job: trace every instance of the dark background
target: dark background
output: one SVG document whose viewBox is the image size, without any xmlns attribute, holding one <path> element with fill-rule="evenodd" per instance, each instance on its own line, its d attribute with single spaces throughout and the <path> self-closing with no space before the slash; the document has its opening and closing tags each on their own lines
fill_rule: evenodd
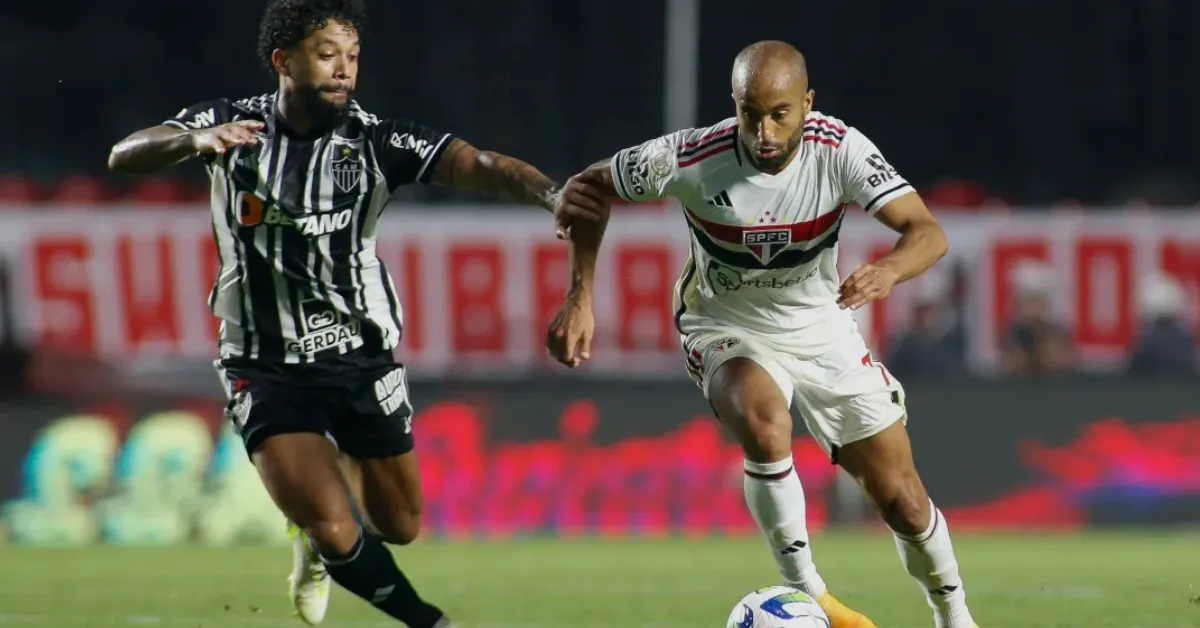
<svg viewBox="0 0 1200 628">
<path fill-rule="evenodd" d="M 925 189 L 946 176 L 969 180 L 1010 203 L 1041 205 L 1072 199 L 1095 204 L 1120 204 L 1135 198 L 1169 206 L 1200 201 L 1195 181 L 1200 163 L 1192 144 L 1199 135 L 1200 4 L 1191 0 L 1013 1 L 997 3 L 861 0 L 828 3 L 701 0 L 699 122 L 705 126 L 732 114 L 727 78 L 733 54 L 755 40 L 779 37 L 807 53 L 818 108 L 865 130 L 905 175 Z M 377 116 L 406 115 L 453 131 L 479 145 L 524 157 L 556 177 L 564 177 L 615 150 L 663 133 L 664 1 L 612 0 L 600 4 L 551 0 L 432 0 L 381 2 L 370 3 L 373 22 L 365 42 L 360 101 Z M 202 3 L 64 2 L 8 3 L 0 13 L 0 80 L 7 95 L 0 103 L 0 171 L 24 171 L 45 182 L 78 171 L 100 173 L 109 145 L 129 132 L 162 120 L 190 103 L 219 96 L 242 97 L 273 91 L 274 83 L 253 54 L 261 2 L 210 0 Z"/>
</svg>

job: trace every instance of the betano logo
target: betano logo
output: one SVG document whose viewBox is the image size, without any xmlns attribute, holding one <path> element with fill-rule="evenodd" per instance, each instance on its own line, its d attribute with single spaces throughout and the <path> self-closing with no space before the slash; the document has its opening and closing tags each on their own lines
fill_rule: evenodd
<svg viewBox="0 0 1200 628">
<path fill-rule="evenodd" d="M 294 226 L 303 235 L 310 237 L 318 237 L 327 235 L 343 230 L 351 224 L 353 217 L 353 209 L 309 214 L 293 217 L 272 204 L 265 204 L 263 199 L 252 193 L 242 192 L 238 194 L 236 206 L 238 223 L 243 226 L 269 225 L 274 226 Z"/>
</svg>

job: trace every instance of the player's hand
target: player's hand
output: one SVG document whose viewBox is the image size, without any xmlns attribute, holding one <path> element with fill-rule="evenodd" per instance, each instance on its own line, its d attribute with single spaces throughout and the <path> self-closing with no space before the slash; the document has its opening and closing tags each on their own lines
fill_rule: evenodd
<svg viewBox="0 0 1200 628">
<path fill-rule="evenodd" d="M 590 348 L 594 332 L 594 317 L 590 303 L 581 299 L 569 298 L 549 327 L 546 344 L 548 353 L 561 363 L 571 368 L 575 368 L 590 358 Z"/>
<path fill-rule="evenodd" d="M 570 226 L 575 219 L 598 220 L 606 218 L 611 210 L 611 201 L 603 189 L 603 175 L 593 171 L 585 171 L 569 178 L 556 196 L 554 211 L 557 237 L 561 240 L 567 240 Z"/>
<path fill-rule="evenodd" d="M 842 309 L 849 309 L 856 310 L 869 302 L 886 298 L 898 280 L 898 275 L 888 267 L 868 263 L 861 266 L 845 279 L 840 288 L 840 295 L 837 302 Z"/>
<path fill-rule="evenodd" d="M 261 121 L 243 120 L 229 123 L 210 128 L 192 131 L 191 136 L 192 144 L 198 154 L 224 154 L 228 149 L 238 146 L 258 144 L 255 132 L 263 129 L 264 125 Z"/>
</svg>

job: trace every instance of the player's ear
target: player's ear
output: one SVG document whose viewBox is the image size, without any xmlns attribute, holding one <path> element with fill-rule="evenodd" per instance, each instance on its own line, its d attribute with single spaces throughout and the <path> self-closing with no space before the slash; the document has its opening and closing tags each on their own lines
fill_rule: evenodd
<svg viewBox="0 0 1200 628">
<path fill-rule="evenodd" d="M 291 73 L 287 63 L 288 59 L 288 53 L 282 49 L 275 49 L 272 53 L 271 59 L 272 65 L 277 73 L 282 76 L 290 76 Z"/>
</svg>

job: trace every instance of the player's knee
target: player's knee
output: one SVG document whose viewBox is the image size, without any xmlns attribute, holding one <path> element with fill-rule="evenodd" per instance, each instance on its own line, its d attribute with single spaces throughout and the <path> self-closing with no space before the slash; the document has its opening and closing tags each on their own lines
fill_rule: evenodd
<svg viewBox="0 0 1200 628">
<path fill-rule="evenodd" d="M 784 409 L 759 408 L 746 411 L 744 417 L 745 432 L 741 439 L 745 455 L 750 461 L 766 463 L 783 459 L 791 454 L 792 430 L 792 422 L 790 414 Z"/>
<path fill-rule="evenodd" d="M 864 487 L 879 511 L 881 516 L 891 529 L 903 535 L 916 535 L 926 530 L 930 522 L 931 508 L 927 493 L 915 470 L 891 473 L 876 481 L 868 483 Z"/>
<path fill-rule="evenodd" d="M 414 541 L 419 535 L 421 527 L 421 509 L 419 505 L 405 504 L 403 506 L 386 508 L 383 512 L 373 512 L 370 516 L 372 525 L 383 539 L 390 544 L 405 545 Z"/>
<path fill-rule="evenodd" d="M 352 516 L 345 517 L 321 518 L 306 522 L 298 522 L 321 553 L 325 555 L 336 556 L 342 556 L 348 554 L 353 548 L 358 539 L 360 532 L 359 526 Z"/>
</svg>

